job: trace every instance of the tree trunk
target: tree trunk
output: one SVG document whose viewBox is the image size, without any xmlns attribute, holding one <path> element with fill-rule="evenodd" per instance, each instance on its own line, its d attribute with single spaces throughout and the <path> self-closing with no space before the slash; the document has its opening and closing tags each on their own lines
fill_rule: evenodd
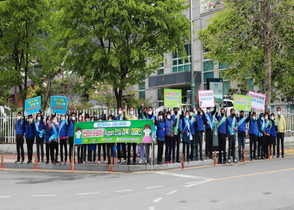
<svg viewBox="0 0 294 210">
<path fill-rule="evenodd" d="M 114 91 L 114 93 L 116 98 L 117 106 L 117 110 L 119 108 L 123 108 L 122 99 L 122 95 L 123 91 L 124 90 L 120 89 L 115 88 Z"/>
</svg>

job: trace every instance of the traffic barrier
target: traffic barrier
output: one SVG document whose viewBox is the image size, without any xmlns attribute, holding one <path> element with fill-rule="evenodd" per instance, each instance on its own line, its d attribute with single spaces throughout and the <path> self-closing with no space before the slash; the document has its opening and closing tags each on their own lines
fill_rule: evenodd
<svg viewBox="0 0 294 210">
<path fill-rule="evenodd" d="M 1 163 L 0 170 L 3 170 L 4 168 L 4 156 L 2 154 L 1 159 Z"/>
<path fill-rule="evenodd" d="M 217 166 L 217 162 L 216 151 L 213 152 L 214 166 Z"/>
<path fill-rule="evenodd" d="M 34 156 L 34 160 L 35 158 L 34 163 L 34 171 L 37 171 L 38 169 L 38 163 L 37 156 Z"/>
<path fill-rule="evenodd" d="M 242 148 L 242 162 L 246 162 L 245 149 L 246 148 Z"/>
<path fill-rule="evenodd" d="M 270 145 L 268 145 L 268 157 L 266 158 L 270 159 Z"/>
<path fill-rule="evenodd" d="M 109 170 L 109 173 L 112 174 L 113 173 L 113 169 L 114 159 L 112 156 L 111 159 Z"/>
<path fill-rule="evenodd" d="M 184 169 L 184 153 L 181 153 L 181 169 Z"/>
<path fill-rule="evenodd" d="M 71 156 L 70 163 L 70 172 L 74 172 L 74 160 L 73 156 Z"/>
</svg>

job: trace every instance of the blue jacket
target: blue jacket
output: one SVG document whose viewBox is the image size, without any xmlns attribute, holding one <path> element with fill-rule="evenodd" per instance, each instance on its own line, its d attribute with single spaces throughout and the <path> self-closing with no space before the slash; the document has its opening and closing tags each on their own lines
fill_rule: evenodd
<svg viewBox="0 0 294 210">
<path fill-rule="evenodd" d="M 270 120 L 272 121 L 272 125 L 270 131 L 270 135 L 274 136 L 275 138 L 276 136 L 277 128 L 275 120 Z"/>
<path fill-rule="evenodd" d="M 178 134 L 176 135 L 179 135 L 182 131 L 183 127 L 182 129 L 182 115 L 179 115 L 179 121 L 178 130 Z M 176 127 L 178 120 L 176 117 L 176 115 L 172 115 L 171 118 L 175 123 L 175 127 Z"/>
<path fill-rule="evenodd" d="M 115 117 L 115 120 L 121 120 L 121 117 L 119 115 Z M 125 120 L 125 118 L 122 114 L 122 120 Z"/>
<path fill-rule="evenodd" d="M 46 125 L 45 128 L 46 126 L 45 133 L 45 140 L 47 143 L 49 139 L 53 134 L 53 129 L 52 128 L 50 129 L 47 123 Z"/>
<path fill-rule="evenodd" d="M 24 120 L 21 119 L 21 120 L 18 121 L 18 119 L 15 123 L 16 135 L 23 135 L 25 132 L 25 124 Z"/>
<path fill-rule="evenodd" d="M 246 133 L 246 125 L 248 121 L 249 123 L 250 117 L 249 117 L 245 119 L 242 124 L 238 126 L 238 133 L 242 133 L 242 132 Z M 239 123 L 242 119 L 243 121 L 244 116 L 243 118 L 238 117 L 240 118 L 237 118 L 237 122 Z"/>
<path fill-rule="evenodd" d="M 198 115 L 200 116 L 196 115 L 194 117 L 197 123 L 194 124 L 195 129 L 195 133 L 200 131 L 204 131 L 204 123 L 206 119 L 205 120 L 205 115 L 202 114 Z"/>
<path fill-rule="evenodd" d="M 153 115 L 148 115 L 147 114 L 146 119 L 152 119 L 155 123 L 156 121 L 156 116 L 152 114 Z"/>
<path fill-rule="evenodd" d="M 251 117 L 249 120 L 249 131 L 248 133 L 252 135 L 258 136 L 258 124 L 257 120 L 253 120 Z"/>
<path fill-rule="evenodd" d="M 198 125 L 196 120 L 194 116 L 190 117 L 189 118 L 189 119 L 191 123 L 191 132 L 193 136 L 195 134 L 195 130 L 197 126 Z"/>
<path fill-rule="evenodd" d="M 268 123 L 268 127 L 267 125 L 266 127 L 267 121 L 264 121 L 265 127 L 264 125 L 264 129 L 262 129 L 263 122 L 260 118 L 258 121 L 258 126 L 259 136 L 262 136 L 264 131 L 265 133 L 270 134 L 270 129 L 271 123 Z"/>
<path fill-rule="evenodd" d="M 68 127 L 66 123 L 66 120 L 62 120 L 64 121 L 60 121 L 59 124 L 59 136 L 63 136 L 61 137 L 67 136 L 68 132 Z M 62 126 L 61 128 L 61 124 L 63 124 Z"/>
<path fill-rule="evenodd" d="M 164 141 L 165 133 L 164 129 L 165 127 L 165 123 L 164 118 L 163 120 L 157 121 L 156 125 L 157 123 L 157 137 L 159 138 L 163 138 Z"/>
<path fill-rule="evenodd" d="M 228 135 L 232 135 L 234 134 L 237 132 L 233 130 L 234 126 L 236 129 L 237 125 L 237 119 L 235 116 L 235 122 L 233 126 L 233 121 L 234 117 L 228 116 L 226 120 L 227 127 L 226 125 L 227 133 Z M 232 129 L 233 133 L 233 134 L 231 134 L 230 129 Z"/>
<path fill-rule="evenodd" d="M 38 130 L 41 131 L 43 130 L 43 126 L 44 124 L 43 120 L 39 120 L 41 121 L 35 122 L 35 129 L 36 127 L 36 122 L 37 124 Z M 35 133 L 36 137 L 39 137 L 39 131 L 38 133 L 37 128 Z M 42 139 L 44 137 L 44 133 L 43 132 Z"/>
<path fill-rule="evenodd" d="M 182 121 L 183 135 L 183 141 L 187 143 L 191 143 L 190 137 L 189 135 L 188 137 L 189 131 L 192 136 L 191 131 L 191 123 L 190 119 L 183 118 L 181 121 Z"/>
<path fill-rule="evenodd" d="M 74 123 L 76 123 L 71 120 L 69 120 L 68 123 L 68 128 L 67 126 L 68 131 L 68 135 L 66 136 L 70 137 L 74 137 Z M 46 127 L 47 129 L 47 124 Z"/>
<path fill-rule="evenodd" d="M 26 126 L 25 137 L 27 139 L 34 139 L 35 137 L 35 132 L 36 134 L 35 129 L 35 125 L 33 121 L 31 124 L 28 122 L 26 122 Z"/>
<path fill-rule="evenodd" d="M 211 122 L 213 123 L 213 117 L 216 112 L 216 106 L 215 106 L 213 111 L 209 113 L 207 113 L 208 117 L 209 117 Z M 209 122 L 208 119 L 207 119 L 205 114 L 203 110 L 202 112 L 204 116 L 204 119 L 205 129 L 211 129 L 210 125 L 206 124 Z"/>
<path fill-rule="evenodd" d="M 218 132 L 223 134 L 227 134 L 227 120 L 225 120 L 218 128 Z M 222 119 L 222 116 L 218 116 L 217 119 L 219 123 Z"/>
<path fill-rule="evenodd" d="M 167 136 L 168 135 L 169 127 L 172 123 L 172 127 L 174 131 L 175 123 L 172 119 L 172 117 L 170 120 L 166 118 L 165 121 L 165 135 Z"/>
</svg>

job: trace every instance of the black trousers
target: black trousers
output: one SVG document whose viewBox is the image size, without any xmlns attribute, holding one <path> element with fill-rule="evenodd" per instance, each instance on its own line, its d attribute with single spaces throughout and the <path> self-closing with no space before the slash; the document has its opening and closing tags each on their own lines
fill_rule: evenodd
<svg viewBox="0 0 294 210">
<path fill-rule="evenodd" d="M 250 134 L 250 159 L 253 160 L 251 159 L 256 159 L 256 148 L 257 136 L 252 134 Z"/>
<path fill-rule="evenodd" d="M 51 149 L 50 147 L 51 151 L 51 156 L 53 159 L 53 161 L 57 161 L 58 159 L 58 142 L 56 141 L 52 141 L 51 144 Z"/>
<path fill-rule="evenodd" d="M 213 129 L 212 131 L 209 127 L 209 129 L 206 129 L 205 132 L 206 132 L 205 139 L 206 140 L 205 144 L 205 148 L 206 156 L 210 157 L 211 159 L 213 155 Z"/>
<path fill-rule="evenodd" d="M 275 149 L 276 141 L 276 137 L 271 135 L 270 138 L 270 151 L 271 155 L 275 156 Z"/>
<path fill-rule="evenodd" d="M 47 142 L 46 145 L 46 155 L 47 163 L 51 162 L 50 161 L 50 158 L 52 163 L 54 160 L 54 156 L 52 146 L 52 142 Z"/>
<path fill-rule="evenodd" d="M 84 151 L 84 147 L 83 146 L 85 145 L 81 145 L 77 146 L 77 153 L 78 163 L 82 163 L 83 161 Z"/>
<path fill-rule="evenodd" d="M 174 135 L 174 140 L 172 146 L 172 162 L 180 162 L 180 153 L 179 155 L 180 149 L 180 134 L 176 135 Z"/>
<path fill-rule="evenodd" d="M 163 150 L 164 144 L 166 142 L 162 141 L 157 141 L 158 145 L 158 154 L 157 161 L 158 163 L 162 163 Z"/>
<path fill-rule="evenodd" d="M 189 162 L 189 157 L 190 143 L 188 143 L 183 141 L 183 149 L 184 161 L 185 161 Z M 186 151 L 187 149 L 187 153 L 185 153 Z"/>
<path fill-rule="evenodd" d="M 191 149 L 190 158 L 191 160 L 196 159 L 196 147 L 197 149 L 196 142 L 196 135 L 194 135 L 196 134 L 192 135 L 193 140 L 191 140 Z"/>
<path fill-rule="evenodd" d="M 221 162 L 226 161 L 226 151 L 225 153 L 226 145 L 226 134 L 225 134 L 218 132 L 218 136 L 219 152 L 219 163 L 223 163 Z"/>
<path fill-rule="evenodd" d="M 117 146 L 118 159 L 120 162 L 121 158 L 121 152 L 120 148 L 122 147 L 123 155 L 124 160 L 128 159 L 126 157 L 126 144 L 124 143 L 118 143 Z"/>
<path fill-rule="evenodd" d="M 128 147 L 128 163 L 130 163 L 131 151 L 131 146 L 133 149 L 133 163 L 136 163 L 136 143 L 127 143 Z"/>
<path fill-rule="evenodd" d="M 263 135 L 261 136 L 259 136 L 258 139 L 258 158 L 264 158 L 265 152 L 264 154 L 265 140 L 265 136 Z"/>
<path fill-rule="evenodd" d="M 27 139 L 26 140 L 27 146 L 28 160 L 30 162 L 32 162 L 33 149 L 34 139 L 33 138 L 29 138 Z"/>
<path fill-rule="evenodd" d="M 96 160 L 96 149 L 94 150 L 88 150 L 88 161 L 91 162 L 93 161 L 94 163 Z"/>
<path fill-rule="evenodd" d="M 74 157 L 72 156 L 74 156 L 74 152 L 73 148 L 74 150 L 73 145 L 73 137 L 68 137 L 69 149 L 69 160 L 72 161 L 74 161 Z M 71 158 L 73 157 L 73 160 Z"/>
<path fill-rule="evenodd" d="M 107 152 L 108 162 L 110 165 L 111 161 L 111 157 L 112 157 L 116 156 L 114 154 L 114 147 L 113 149 L 114 145 L 113 143 L 107 143 L 106 148 L 107 146 Z"/>
<path fill-rule="evenodd" d="M 102 160 L 101 159 L 101 148 L 102 146 L 103 154 L 103 159 L 105 162 L 106 158 L 106 146 L 108 145 L 102 144 L 98 144 L 98 161 Z"/>
<path fill-rule="evenodd" d="M 269 146 L 270 148 L 270 140 L 271 142 L 270 136 L 266 135 L 264 137 L 264 155 L 266 159 L 268 157 L 268 153 L 270 153 L 269 148 L 270 150 Z"/>
<path fill-rule="evenodd" d="M 281 143 L 281 148 L 282 152 L 281 155 L 284 156 L 284 133 L 277 133 L 277 157 L 281 156 L 280 155 L 280 145 Z"/>
<path fill-rule="evenodd" d="M 196 161 L 198 158 L 198 151 L 199 149 L 200 159 L 202 159 L 202 147 L 203 135 L 202 131 L 199 131 L 195 133 L 196 149 L 195 147 L 196 151 Z"/>
<path fill-rule="evenodd" d="M 66 163 L 67 159 L 67 139 L 60 139 L 60 154 L 61 162 L 65 161 Z M 63 148 L 65 152 L 64 155 L 65 153 L 65 157 L 64 159 L 63 152 Z"/>
<path fill-rule="evenodd" d="M 40 151 L 41 153 L 41 160 L 43 163 L 44 159 L 44 138 L 40 138 L 38 135 L 36 138 L 37 155 L 38 161 L 40 161 Z"/>
<path fill-rule="evenodd" d="M 229 135 L 228 138 L 229 143 L 228 152 L 228 159 L 231 159 L 232 156 L 234 161 L 236 159 L 235 152 L 236 134 L 235 136 L 235 134 L 233 135 Z"/>
<path fill-rule="evenodd" d="M 23 162 L 25 158 L 24 157 L 24 147 L 23 149 L 24 140 L 23 135 L 16 135 L 16 143 L 17 157 L 17 161 L 20 161 L 20 157 L 21 158 Z"/>
</svg>

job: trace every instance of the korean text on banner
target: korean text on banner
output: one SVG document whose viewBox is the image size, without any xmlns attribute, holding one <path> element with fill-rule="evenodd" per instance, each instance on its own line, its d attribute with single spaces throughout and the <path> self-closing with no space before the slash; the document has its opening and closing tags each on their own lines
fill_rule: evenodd
<svg viewBox="0 0 294 210">
<path fill-rule="evenodd" d="M 67 97 L 55 96 L 51 96 L 50 99 L 50 106 L 51 112 L 53 112 L 57 114 L 66 114 L 67 109 L 68 105 L 68 101 Z"/>
<path fill-rule="evenodd" d="M 164 105 L 167 107 L 181 107 L 182 103 L 182 90 L 178 89 L 164 89 Z"/>
<path fill-rule="evenodd" d="M 38 113 L 41 108 L 41 97 L 40 96 L 26 100 L 25 101 L 25 113 L 24 111 L 25 116 L 32 114 Z"/>
<path fill-rule="evenodd" d="M 235 93 L 234 98 L 234 109 L 236 110 L 251 111 L 252 103 L 252 97 L 250 96 L 240 95 L 236 95 Z"/>
<path fill-rule="evenodd" d="M 122 142 L 135 143 L 152 143 L 152 131 L 153 133 L 152 126 L 153 128 L 152 120 L 130 120 L 128 121 L 107 121 L 85 122 L 79 122 L 75 123 L 74 129 L 75 133 L 74 138 L 74 144 L 86 144 L 107 143 L 118 143 Z"/>
<path fill-rule="evenodd" d="M 264 111 L 265 109 L 265 105 L 266 95 L 264 94 L 258 93 L 251 91 L 249 91 L 248 95 L 252 97 L 252 108 Z"/>
<path fill-rule="evenodd" d="M 200 90 L 198 91 L 199 99 L 199 106 L 204 108 L 209 107 L 213 107 L 215 106 L 214 99 L 214 91 L 212 90 Z"/>
</svg>

